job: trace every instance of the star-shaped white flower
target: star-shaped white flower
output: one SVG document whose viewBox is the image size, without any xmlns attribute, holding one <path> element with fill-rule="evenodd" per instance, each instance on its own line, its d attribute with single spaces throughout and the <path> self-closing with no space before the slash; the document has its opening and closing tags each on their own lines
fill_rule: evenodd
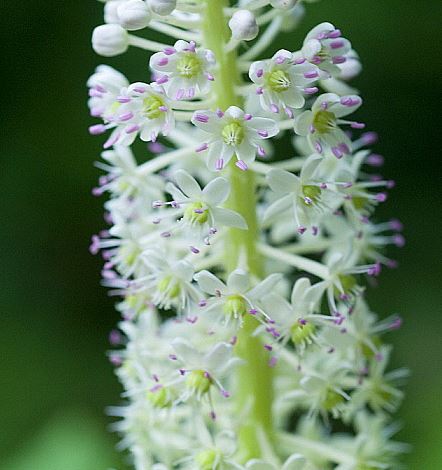
<svg viewBox="0 0 442 470">
<path fill-rule="evenodd" d="M 194 277 L 202 291 L 210 295 L 210 299 L 206 300 L 200 302 L 200 306 L 206 308 L 206 311 L 213 311 L 218 314 L 221 314 L 226 323 L 233 319 L 241 324 L 244 315 L 248 313 L 254 315 L 260 313 L 267 316 L 258 305 L 261 298 L 274 288 L 281 278 L 281 274 L 272 274 L 252 288 L 250 282 L 249 274 L 242 269 L 236 269 L 228 276 L 226 284 L 210 272 L 205 270 L 197 273 Z"/>
<path fill-rule="evenodd" d="M 314 151 L 321 154 L 330 150 L 337 158 L 341 158 L 344 154 L 351 154 L 351 142 L 349 138 L 338 125 L 343 124 L 348 124 L 353 128 L 364 128 L 363 124 L 357 122 L 340 119 L 350 114 L 357 110 L 362 103 L 362 99 L 356 95 L 341 96 L 331 93 L 327 93 L 319 96 L 316 100 L 311 109 L 304 112 L 296 117 L 294 123 L 294 129 L 297 134 L 303 136 L 307 136 L 309 144 Z"/>
<path fill-rule="evenodd" d="M 188 42 L 180 40 L 175 43 L 174 47 L 166 48 L 164 51 L 153 54 L 150 60 L 150 67 L 160 75 L 156 80 L 156 82 L 163 85 L 169 98 L 178 100 L 185 99 L 192 99 L 198 93 L 202 95 L 207 94 L 210 89 L 210 85 L 214 78 L 211 72 L 215 64 L 215 58 L 212 51 L 206 49 L 196 48 L 195 42 Z"/>
<path fill-rule="evenodd" d="M 202 150 L 208 150 L 207 167 L 212 170 L 220 170 L 226 166 L 235 154 L 237 160 L 236 164 L 241 170 L 246 170 L 249 164 L 255 160 L 256 154 L 265 155 L 264 150 L 259 143 L 263 140 L 275 136 L 279 131 L 277 124 L 274 120 L 260 117 L 254 117 L 235 106 L 231 106 L 224 113 L 220 109 L 216 112 L 208 110 L 195 112 L 192 118 L 193 124 L 210 135 L 208 141 L 198 149 Z"/>
<path fill-rule="evenodd" d="M 305 101 L 303 93 L 311 94 L 318 89 L 308 86 L 317 81 L 320 75 L 317 67 L 306 61 L 301 64 L 294 63 L 292 53 L 286 50 L 278 50 L 271 59 L 252 63 L 249 72 L 250 79 L 258 85 L 256 92 L 259 96 L 261 105 L 264 110 L 276 113 L 282 108 L 289 117 L 293 117 L 293 109 L 303 108 Z"/>
<path fill-rule="evenodd" d="M 318 222 L 320 215 L 329 208 L 324 201 L 326 200 L 327 186 L 315 180 L 314 174 L 318 166 L 322 161 L 322 157 L 316 154 L 309 157 L 304 164 L 299 176 L 280 169 L 273 169 L 268 173 L 267 178 L 269 185 L 273 191 L 283 195 L 272 203 L 266 210 L 264 214 L 264 220 L 270 220 L 284 213 L 289 209 L 292 210 L 298 233 L 303 234 L 310 226 L 316 235 L 318 227 L 314 224 Z"/>
<path fill-rule="evenodd" d="M 114 128 L 113 132 L 104 145 L 105 149 L 115 145 L 131 145 L 138 134 L 144 142 L 155 141 L 159 134 L 166 135 L 173 129 L 175 124 L 174 115 L 164 91 L 163 87 L 155 83 L 148 84 L 140 82 L 131 84 L 127 89 L 122 89 L 114 105 L 114 114 L 107 117 L 106 128 Z"/>
<path fill-rule="evenodd" d="M 346 39 L 341 37 L 341 31 L 337 29 L 330 23 L 324 22 L 313 28 L 307 35 L 305 39 L 301 50 L 294 53 L 295 62 L 301 62 L 305 60 L 316 65 L 322 70 L 333 76 L 339 76 L 341 69 L 337 66 L 346 62 L 348 53 L 351 51 L 351 43 Z"/>
<path fill-rule="evenodd" d="M 202 189 L 197 181 L 188 173 L 184 170 L 178 170 L 174 175 L 175 184 L 169 183 L 166 187 L 166 191 L 170 193 L 175 200 L 170 204 L 175 208 L 174 214 L 182 213 L 181 226 L 186 226 L 192 230 L 203 231 L 209 231 L 223 226 L 236 227 L 244 230 L 247 229 L 247 223 L 241 215 L 232 210 L 220 207 L 227 199 L 230 191 L 230 185 L 228 180 L 222 177 L 215 178 L 211 181 Z"/>
</svg>

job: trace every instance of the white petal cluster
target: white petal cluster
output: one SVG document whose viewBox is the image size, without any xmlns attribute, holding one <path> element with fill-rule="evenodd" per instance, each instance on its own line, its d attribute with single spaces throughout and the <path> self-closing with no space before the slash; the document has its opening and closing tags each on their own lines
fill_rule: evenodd
<svg viewBox="0 0 442 470">
<path fill-rule="evenodd" d="M 99 66 L 88 80 L 90 115 L 101 122 L 90 127 L 91 135 L 109 132 L 98 168 L 103 171 L 92 194 L 109 196 L 104 205 L 106 228 L 93 236 L 90 251 L 103 257 L 102 282 L 118 300 L 119 330 L 111 332 L 109 357 L 124 388 L 124 405 L 108 409 L 117 419 L 113 426 L 122 436 L 121 447 L 129 450 L 136 470 L 350 470 L 398 468 L 397 455 L 406 448 L 390 439 L 394 431 L 390 416 L 400 406 L 405 369 L 388 370 L 391 349 L 384 341 L 384 335 L 401 327 L 401 318 L 394 314 L 380 321 L 365 300 L 366 281 L 377 281 L 384 267 L 395 268 L 395 261 L 386 256 L 387 245 L 403 246 L 400 221 L 377 222 L 374 212 L 395 183 L 376 174 L 384 159 L 369 149 L 376 140 L 374 132 L 359 133 L 365 125 L 345 119 L 362 105 L 362 99 L 346 82 L 360 72 L 360 61 L 350 43 L 332 23 L 322 23 L 310 31 L 298 51 L 280 50 L 264 58 L 260 55 L 273 44 L 277 33 L 299 23 L 304 11 L 301 0 L 242 0 L 219 11 L 224 25 L 222 43 L 206 45 L 207 31 L 201 31 L 208 10 L 203 2 L 184 0 L 108 0 L 104 2 L 105 23 L 93 31 L 93 48 L 103 57 L 124 53 L 129 45 L 153 52 L 149 60 L 152 78 L 130 83 L 124 75 L 106 64 Z M 132 33 L 148 26 L 171 37 L 166 45 Z M 261 377 L 271 377 L 272 390 L 259 390 Z M 293 143 L 293 154 L 279 143 L 288 136 Z M 256 220 L 243 208 L 256 202 Z M 335 432 L 337 419 L 352 433 Z M 244 389 L 243 377 L 248 377 L 254 389 Z M 226 66 L 236 69 L 226 78 Z M 238 198 L 238 183 L 244 190 Z"/>
</svg>

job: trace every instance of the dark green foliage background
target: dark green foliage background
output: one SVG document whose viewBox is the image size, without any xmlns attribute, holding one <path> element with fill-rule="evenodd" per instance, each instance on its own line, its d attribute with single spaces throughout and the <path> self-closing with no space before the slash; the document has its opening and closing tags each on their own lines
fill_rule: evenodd
<svg viewBox="0 0 442 470">
<path fill-rule="evenodd" d="M 102 202 L 89 195 L 99 172 L 92 166 L 99 153 L 101 139 L 88 136 L 85 80 L 102 59 L 90 51 L 89 38 L 93 27 L 101 22 L 101 4 L 91 0 L 63 1 L 3 1 L 1 9 L 2 80 L 1 197 L 1 325 L 0 329 L 1 385 L 0 470 L 97 470 L 121 466 L 121 457 L 114 449 L 115 437 L 106 432 L 105 405 L 118 403 L 120 389 L 106 360 L 107 334 L 117 320 L 112 301 L 99 286 L 100 261 L 87 253 L 90 234 L 101 228 Z M 382 274 L 380 288 L 370 291 L 372 306 L 384 316 L 400 311 L 405 320 L 403 329 L 388 338 L 395 343 L 394 364 L 410 366 L 413 374 L 407 388 L 407 398 L 398 416 L 405 424 L 399 438 L 412 443 L 415 449 L 406 459 L 410 469 L 439 470 L 442 466 L 442 406 L 440 290 L 440 176 L 438 168 L 440 150 L 438 93 L 441 85 L 440 46 L 441 3 L 437 0 L 326 0 L 308 6 L 308 15 L 297 32 L 283 37 L 269 48 L 270 53 L 280 47 L 297 50 L 305 33 L 320 21 L 329 20 L 342 29 L 362 57 L 365 72 L 355 81 L 366 102 L 359 116 L 383 137 L 375 149 L 386 156 L 385 174 L 399 182 L 388 203 L 379 212 L 381 217 L 399 216 L 405 223 L 408 245 L 398 254 L 402 268 Z M 106 61 L 126 72 L 131 80 L 148 80 L 146 54 L 133 49 L 127 55 Z"/>
</svg>

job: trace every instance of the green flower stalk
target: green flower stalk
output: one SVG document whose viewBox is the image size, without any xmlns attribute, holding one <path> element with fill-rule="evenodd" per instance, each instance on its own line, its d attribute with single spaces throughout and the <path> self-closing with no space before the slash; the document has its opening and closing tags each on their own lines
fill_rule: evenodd
<svg viewBox="0 0 442 470">
<path fill-rule="evenodd" d="M 105 171 L 93 193 L 111 195 L 105 205 L 108 228 L 92 238 L 91 253 L 103 252 L 103 283 L 121 300 L 116 304 L 123 317 L 110 339 L 115 349 L 109 354 L 124 388 L 125 405 L 108 410 L 121 419 L 113 426 L 122 436 L 121 447 L 129 450 L 136 470 L 200 469 L 363 470 L 397 468 L 397 457 L 406 447 L 390 439 L 394 429 L 390 417 L 403 398 L 399 386 L 406 374 L 406 370 L 386 371 L 391 348 L 383 342 L 382 335 L 401 326 L 397 315 L 379 321 L 364 299 L 365 279 L 379 276 L 383 266 L 394 267 L 394 262 L 385 255 L 385 245 L 403 246 L 400 221 L 377 223 L 372 213 L 394 183 L 370 175 L 370 168 L 380 162 L 367 148 L 376 142 L 376 133 L 363 131 L 364 123 L 347 119 L 363 102 L 347 82 L 361 70 L 359 58 L 339 29 L 326 22 L 315 27 L 296 51 L 278 50 L 269 58 L 259 58 L 281 31 L 296 27 L 304 12 L 303 2 L 294 0 L 252 0 L 235 3 L 225 0 L 105 0 L 105 24 L 95 28 L 92 39 L 94 51 L 104 56 L 119 55 L 132 46 L 149 52 L 150 80 L 130 83 L 122 73 L 102 64 L 88 80 L 90 112 L 102 122 L 89 127 L 92 135 L 108 133 L 99 167 Z M 277 154 L 271 138 L 285 134 L 292 137 L 294 156 Z M 173 38 L 168 45 L 131 33 L 146 28 Z M 137 156 L 131 147 L 138 138 L 148 144 Z M 346 434 L 338 433 L 335 424 L 340 421 L 350 430 Z"/>
</svg>

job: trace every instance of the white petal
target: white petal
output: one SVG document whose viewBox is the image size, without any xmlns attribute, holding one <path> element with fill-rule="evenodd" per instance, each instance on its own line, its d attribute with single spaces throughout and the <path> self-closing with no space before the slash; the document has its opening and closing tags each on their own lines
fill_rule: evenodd
<svg viewBox="0 0 442 470">
<path fill-rule="evenodd" d="M 312 106 L 312 110 L 314 113 L 323 109 L 323 103 L 327 103 L 328 107 L 333 106 L 340 101 L 340 97 L 337 95 L 333 93 L 324 93 L 317 97 L 317 98 Z"/>
<path fill-rule="evenodd" d="M 254 299 L 259 299 L 273 290 L 276 285 L 282 279 L 282 274 L 276 273 L 270 275 L 265 279 L 259 283 L 259 284 L 249 291 L 248 296 Z"/>
<path fill-rule="evenodd" d="M 244 218 L 238 213 L 232 210 L 228 209 L 215 207 L 210 210 L 214 218 L 216 224 L 219 224 L 224 226 L 240 228 L 240 229 L 247 230 L 248 226 Z"/>
<path fill-rule="evenodd" d="M 230 106 L 225 112 L 225 116 L 230 117 L 234 119 L 242 119 L 244 115 L 244 111 L 243 110 L 236 106 Z"/>
<path fill-rule="evenodd" d="M 299 187 L 299 178 L 295 175 L 287 171 L 279 169 L 272 169 L 266 176 L 268 183 L 272 190 L 278 193 L 289 193 L 296 192 Z"/>
<path fill-rule="evenodd" d="M 304 299 L 304 296 L 307 290 L 310 288 L 311 284 L 309 279 L 304 277 L 297 280 L 293 287 L 291 295 L 291 302 L 294 306 L 295 305 Z"/>
<path fill-rule="evenodd" d="M 256 156 L 256 147 L 252 145 L 251 144 L 248 140 L 244 140 L 237 148 L 236 146 L 236 155 L 239 160 L 243 160 L 245 163 L 250 164 L 255 160 Z"/>
<path fill-rule="evenodd" d="M 216 372 L 218 370 L 228 362 L 231 356 L 232 350 L 232 345 L 225 343 L 217 343 L 205 356 L 204 362 L 208 370 L 212 372 Z"/>
<path fill-rule="evenodd" d="M 304 163 L 302 169 L 301 168 L 300 178 L 302 182 L 307 182 L 312 179 L 312 177 L 317 168 L 319 164 L 323 159 L 323 157 L 322 156 L 318 154 L 314 154 L 309 157 Z"/>
<path fill-rule="evenodd" d="M 255 117 L 249 120 L 246 124 L 247 128 L 251 129 L 257 132 L 258 130 L 266 131 L 268 135 L 264 138 L 270 138 L 279 133 L 279 129 L 276 123 L 273 119 L 259 117 Z"/>
<path fill-rule="evenodd" d="M 245 469 L 250 470 L 276 470 L 276 468 L 273 464 L 265 462 L 266 461 L 255 459 L 254 459 L 246 463 Z"/>
<path fill-rule="evenodd" d="M 246 292 L 249 287 L 249 276 L 247 272 L 242 269 L 235 269 L 229 276 L 227 280 L 227 285 L 229 292 L 233 292 L 242 293 Z"/>
<path fill-rule="evenodd" d="M 200 111 L 196 111 L 193 115 L 191 119 L 192 124 L 204 131 L 211 134 L 217 135 L 221 135 L 222 125 L 223 125 L 220 118 L 213 112 L 208 110 L 202 110 Z M 198 119 L 198 116 L 200 116 L 203 118 Z M 207 118 L 207 122 L 203 122 L 206 120 Z"/>
<path fill-rule="evenodd" d="M 201 363 L 201 359 L 202 357 L 200 353 L 187 341 L 181 338 L 177 338 L 172 341 L 172 346 L 176 352 L 180 359 L 182 359 L 186 366 L 194 367 L 198 367 Z"/>
<path fill-rule="evenodd" d="M 305 57 L 309 59 L 311 59 L 319 53 L 322 47 L 321 43 L 319 40 L 315 39 L 311 39 L 307 41 L 306 41 L 303 46 L 302 48 L 302 52 Z"/>
<path fill-rule="evenodd" d="M 175 264 L 173 268 L 174 274 L 175 275 L 179 278 L 187 282 L 191 282 L 194 274 L 194 269 L 193 265 L 189 262 L 184 260 L 182 260 Z"/>
<path fill-rule="evenodd" d="M 292 454 L 286 461 L 283 466 L 281 470 L 302 470 L 305 468 L 306 462 L 305 458 L 302 455 L 298 454 Z"/>
<path fill-rule="evenodd" d="M 166 185 L 165 189 L 167 193 L 168 193 L 172 196 L 174 201 L 181 202 L 187 201 L 188 199 L 182 192 L 179 188 L 178 188 L 172 183 L 168 182 Z"/>
<path fill-rule="evenodd" d="M 174 178 L 177 183 L 179 187 L 189 198 L 193 199 L 197 199 L 201 198 L 202 191 L 199 185 L 195 179 L 188 173 L 184 170 L 179 170 L 174 174 Z"/>
<path fill-rule="evenodd" d="M 309 134 L 311 123 L 312 125 L 313 119 L 313 112 L 309 110 L 308 110 L 295 117 L 294 124 L 294 129 L 297 134 L 302 136 L 306 136 Z"/>
<path fill-rule="evenodd" d="M 204 200 L 210 205 L 217 205 L 221 204 L 227 200 L 230 190 L 230 184 L 227 179 L 222 177 L 218 177 L 209 182 L 204 189 L 202 193 Z"/>
<path fill-rule="evenodd" d="M 306 35 L 306 39 L 308 40 L 314 38 L 315 38 L 319 35 L 324 32 L 330 32 L 335 30 L 335 29 L 334 25 L 328 22 L 323 22 L 316 26 Z"/>
<path fill-rule="evenodd" d="M 269 293 L 271 294 L 264 296 L 261 301 L 260 301 L 264 311 L 267 315 L 279 325 L 284 325 L 290 319 L 291 313 L 291 308 L 287 301 L 282 297 L 273 293 Z"/>
<path fill-rule="evenodd" d="M 213 295 L 215 295 L 217 291 L 222 292 L 220 293 L 225 293 L 227 289 L 224 283 L 220 280 L 213 274 L 206 270 L 204 270 L 197 273 L 194 277 L 200 288 L 206 293 Z"/>
<path fill-rule="evenodd" d="M 291 206 L 292 202 L 292 196 L 293 195 L 289 194 L 277 200 L 270 205 L 266 210 L 263 217 L 263 221 L 267 221 L 275 216 L 287 210 Z"/>
</svg>

